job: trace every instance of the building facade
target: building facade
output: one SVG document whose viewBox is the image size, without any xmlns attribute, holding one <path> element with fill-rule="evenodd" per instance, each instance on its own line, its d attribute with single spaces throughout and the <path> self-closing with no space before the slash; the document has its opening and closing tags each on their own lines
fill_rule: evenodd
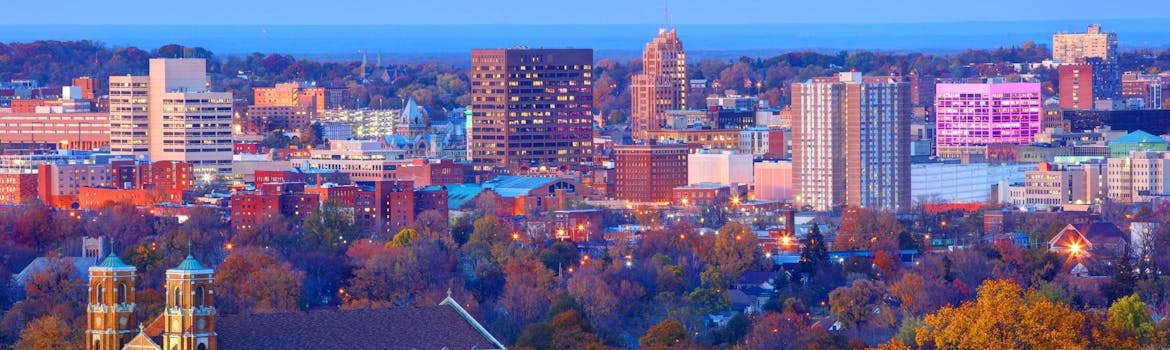
<svg viewBox="0 0 1170 350">
<path fill-rule="evenodd" d="M 149 133 L 150 117 L 148 111 L 148 101 L 150 76 L 109 76 L 109 109 L 110 149 L 112 154 L 131 155 L 140 157 L 149 155 Z"/>
<path fill-rule="evenodd" d="M 688 174 L 687 179 L 687 184 L 708 183 L 716 183 L 725 185 L 740 184 L 753 184 L 753 155 L 740 153 L 733 151 L 707 150 L 701 150 L 687 155 Z"/>
<path fill-rule="evenodd" d="M 937 84 L 935 101 L 936 124 L 935 134 L 937 155 L 941 158 L 957 158 L 967 155 L 981 155 L 986 153 L 986 145 L 991 144 L 1028 144 L 1032 142 L 1033 136 L 1041 131 L 1043 113 L 1041 87 L 1039 83 L 988 83 L 984 84 Z"/>
<path fill-rule="evenodd" d="M 1062 65 L 1058 68 L 1059 98 L 1060 107 L 1064 109 L 1075 110 L 1088 110 L 1093 108 L 1094 99 L 1093 70 L 1093 66 L 1086 64 L 1077 64 L 1072 64 Z"/>
<path fill-rule="evenodd" d="M 670 202 L 673 189 L 687 184 L 689 147 L 684 144 L 652 144 L 619 145 L 613 147 L 615 164 L 614 198 L 635 202 Z"/>
<path fill-rule="evenodd" d="M 1052 58 L 1063 63 L 1073 63 L 1082 58 L 1090 57 L 1099 58 L 1107 61 L 1116 60 L 1118 41 L 1116 33 L 1102 32 L 1100 25 L 1094 24 L 1088 26 L 1085 33 L 1057 33 L 1053 35 Z"/>
<path fill-rule="evenodd" d="M 688 96 L 687 94 L 688 86 L 685 51 L 675 29 L 660 29 L 659 33 L 651 42 L 647 43 L 643 55 L 643 73 L 631 77 L 631 122 L 634 139 L 647 140 L 646 131 L 661 128 L 666 122 L 666 111 L 686 108 Z"/>
<path fill-rule="evenodd" d="M 1108 159 L 1108 173 L 1106 177 L 1108 184 L 1108 197 L 1112 200 L 1119 203 L 1135 203 L 1148 202 L 1155 198 L 1170 196 L 1167 185 L 1170 181 L 1170 152 L 1149 152 L 1139 151 L 1130 153 L 1128 156 Z"/>
<path fill-rule="evenodd" d="M 500 173 L 512 166 L 575 164 L 590 161 L 592 152 L 592 120 L 593 96 L 592 77 L 593 53 L 591 49 L 478 49 L 472 51 L 470 75 L 471 89 L 471 116 L 468 147 L 469 157 L 475 171 Z"/>
<path fill-rule="evenodd" d="M 910 116 L 909 85 L 888 77 L 864 78 L 860 73 L 848 72 L 832 78 L 815 78 L 806 82 L 793 84 L 793 185 L 796 190 L 794 201 L 797 206 L 820 211 L 829 210 L 846 205 L 894 211 L 910 210 Z"/>
</svg>

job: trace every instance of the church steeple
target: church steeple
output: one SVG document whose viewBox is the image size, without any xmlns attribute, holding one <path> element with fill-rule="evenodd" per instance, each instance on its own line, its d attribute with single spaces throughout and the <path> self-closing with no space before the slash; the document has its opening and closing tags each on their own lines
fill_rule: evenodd
<svg viewBox="0 0 1170 350">
<path fill-rule="evenodd" d="M 165 330 L 162 335 L 164 349 L 185 350 L 213 350 L 217 348 L 215 326 L 216 310 L 214 306 L 213 270 L 203 265 L 190 254 L 175 267 L 166 271 L 166 306 L 164 310 L 164 322 Z"/>
<path fill-rule="evenodd" d="M 90 267 L 88 271 L 89 275 L 87 318 L 87 327 L 85 337 L 86 350 L 120 350 L 135 334 L 135 325 L 137 325 L 135 295 L 136 267 L 127 264 L 118 257 L 111 248 L 109 254 L 97 265 Z"/>
<path fill-rule="evenodd" d="M 362 53 L 362 60 L 360 68 L 360 76 L 363 81 L 367 78 L 368 57 L 367 52 L 363 50 Z"/>
</svg>

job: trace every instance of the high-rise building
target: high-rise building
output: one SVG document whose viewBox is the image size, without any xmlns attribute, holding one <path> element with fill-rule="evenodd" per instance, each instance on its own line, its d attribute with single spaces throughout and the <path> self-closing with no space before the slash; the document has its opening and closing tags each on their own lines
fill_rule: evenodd
<svg viewBox="0 0 1170 350">
<path fill-rule="evenodd" d="M 686 109 L 688 98 L 687 94 L 688 86 L 685 52 L 674 28 L 670 30 L 661 29 L 656 37 L 646 45 L 643 55 L 643 73 L 631 78 L 631 116 L 634 138 L 642 140 L 647 140 L 646 131 L 660 129 L 666 122 L 666 110 Z"/>
<path fill-rule="evenodd" d="M 1063 63 L 1075 63 L 1082 58 L 1099 58 L 1105 61 L 1116 61 L 1118 41 L 1116 33 L 1110 33 L 1102 32 L 1099 24 L 1092 24 L 1087 27 L 1086 33 L 1057 33 L 1053 35 L 1052 58 Z"/>
<path fill-rule="evenodd" d="M 197 178 L 209 181 L 214 177 L 231 175 L 233 105 L 231 92 L 210 92 L 205 59 L 151 59 L 150 67 L 148 107 L 149 121 L 149 154 L 151 162 L 166 161 L 180 161 L 190 163 Z"/>
<path fill-rule="evenodd" d="M 799 207 L 809 207 L 813 210 L 830 210 L 845 205 L 895 211 L 910 209 L 910 152 L 909 148 L 910 104 L 909 84 L 889 77 L 863 77 L 860 73 L 847 72 L 831 78 L 815 78 L 806 82 L 793 84 L 793 184 L 795 191 L 794 203 Z"/>
<path fill-rule="evenodd" d="M 129 155 L 140 157 L 149 155 L 149 128 L 148 99 L 150 78 L 146 76 L 109 76 L 109 111 L 110 133 L 110 149 L 112 154 Z"/>
<path fill-rule="evenodd" d="M 1069 110 L 1088 110 L 1093 108 L 1094 97 L 1093 92 L 1093 66 L 1086 64 L 1070 64 L 1066 65 L 1061 65 L 1058 69 L 1059 101 L 1061 108 Z"/>
<path fill-rule="evenodd" d="M 672 192 L 675 187 L 688 185 L 688 159 L 689 147 L 685 144 L 663 144 L 651 142 L 647 144 L 619 145 L 613 147 L 615 164 L 614 198 L 636 202 L 670 202 Z"/>
<path fill-rule="evenodd" d="M 521 49 L 478 49 L 472 51 L 470 75 L 471 89 L 471 117 L 468 150 L 475 171 L 502 173 L 513 167 L 572 164 L 590 161 L 592 153 L 592 75 L 593 53 L 591 49 Z"/>
<path fill-rule="evenodd" d="M 232 147 L 231 130 L 233 105 L 231 92 L 210 92 L 205 59 L 150 59 L 150 76 L 110 76 L 110 93 L 111 153 L 150 157 L 151 161 L 180 161 L 192 164 L 197 177 L 206 181 L 231 174 Z"/>
<path fill-rule="evenodd" d="M 984 84 L 938 84 L 935 104 L 936 122 L 936 143 L 937 155 L 941 158 L 960 158 L 964 155 L 985 154 L 987 144 L 1031 144 L 1034 135 L 1040 132 L 1043 112 L 1041 89 L 1040 83 L 986 83 Z"/>
</svg>

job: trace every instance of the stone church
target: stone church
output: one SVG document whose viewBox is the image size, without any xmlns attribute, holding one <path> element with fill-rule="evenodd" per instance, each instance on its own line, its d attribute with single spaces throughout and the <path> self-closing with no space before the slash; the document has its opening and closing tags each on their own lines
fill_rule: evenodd
<svg viewBox="0 0 1170 350">
<path fill-rule="evenodd" d="M 285 313 L 241 315 L 218 315 L 215 306 L 214 269 L 204 266 L 190 254 L 177 266 L 166 271 L 165 306 L 161 315 L 143 322 L 136 318 L 135 284 L 138 278 L 137 270 L 112 252 L 97 265 L 89 268 L 87 327 L 84 337 L 86 350 L 206 350 L 261 349 L 460 349 L 475 350 L 504 349 L 506 348 L 450 296 L 436 306 L 341 310 L 328 310 Z"/>
</svg>

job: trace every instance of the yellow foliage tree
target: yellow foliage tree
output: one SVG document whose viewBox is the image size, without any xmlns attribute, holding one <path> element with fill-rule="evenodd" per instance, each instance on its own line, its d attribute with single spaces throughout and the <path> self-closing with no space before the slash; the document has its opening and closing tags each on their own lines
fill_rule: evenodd
<svg viewBox="0 0 1170 350">
<path fill-rule="evenodd" d="M 1028 292 L 1010 280 L 992 280 L 984 283 L 978 290 L 977 300 L 967 302 L 958 307 L 945 307 L 925 317 L 925 325 L 918 329 L 915 340 L 918 345 L 945 349 L 1085 349 L 1089 343 L 1088 337 L 1080 332 L 1086 324 L 1086 316 L 1062 304 L 1040 297 L 1033 292 Z"/>
</svg>

